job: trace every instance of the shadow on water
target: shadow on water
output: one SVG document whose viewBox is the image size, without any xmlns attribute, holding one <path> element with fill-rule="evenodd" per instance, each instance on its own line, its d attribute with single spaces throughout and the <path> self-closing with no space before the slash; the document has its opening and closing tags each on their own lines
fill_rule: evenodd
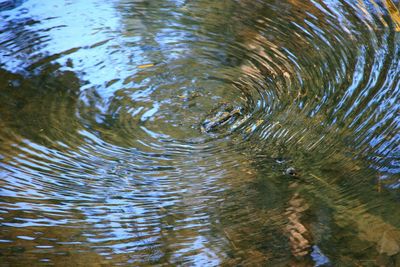
<svg viewBox="0 0 400 267">
<path fill-rule="evenodd" d="M 103 265 L 278 266 L 396 266 L 400 263 L 399 166 L 399 141 L 400 59 L 398 2 L 394 1 L 171 1 L 164 0 L 148 1 L 0 1 L 0 214 L 0 266 L 35 264 L 94 266 Z"/>
</svg>

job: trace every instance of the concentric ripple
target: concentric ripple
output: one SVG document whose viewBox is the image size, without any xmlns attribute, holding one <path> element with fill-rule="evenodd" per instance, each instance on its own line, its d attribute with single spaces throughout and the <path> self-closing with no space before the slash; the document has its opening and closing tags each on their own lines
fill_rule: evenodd
<svg viewBox="0 0 400 267">
<path fill-rule="evenodd" d="M 400 152 L 400 27 L 399 2 L 390 0 L 372 1 L 292 1 L 187 1 L 157 0 L 21 1 L 7 0 L 0 3 L 0 259 L 5 266 L 35 264 L 96 266 L 100 265 L 277 266 L 331 266 L 370 265 L 397 266 L 400 262 L 399 168 Z"/>
</svg>

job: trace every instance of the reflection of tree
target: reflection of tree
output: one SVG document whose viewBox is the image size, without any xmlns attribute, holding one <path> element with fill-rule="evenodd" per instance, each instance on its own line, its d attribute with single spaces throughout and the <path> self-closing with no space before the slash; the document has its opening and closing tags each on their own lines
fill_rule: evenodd
<svg viewBox="0 0 400 267">
<path fill-rule="evenodd" d="M 22 4 L 22 3 L 26 1 L 27 0 L 3 0 L 1 1 L 0 2 L 0 12 L 3 11 L 15 8 Z"/>
<path fill-rule="evenodd" d="M 250 183 L 243 183 L 242 188 L 232 188 L 230 192 L 225 192 L 230 197 L 217 215 L 233 244 L 232 249 L 235 253 L 235 263 L 242 262 L 251 255 L 258 255 L 259 261 L 264 258 L 266 262 L 289 261 L 292 255 L 297 256 L 292 259 L 295 264 L 310 264 L 317 257 L 330 260 L 333 265 L 351 264 L 354 259 L 354 255 L 358 255 L 360 262 L 365 259 L 376 261 L 395 261 L 400 252 L 400 217 L 397 212 L 398 204 L 389 191 L 382 188 L 378 190 L 374 184 L 376 178 L 379 173 L 371 169 L 367 160 L 342 143 L 346 135 L 336 129 L 327 129 L 312 119 L 289 113 L 284 116 L 274 118 L 282 124 L 269 134 L 267 139 L 257 141 L 254 135 L 252 141 L 258 154 L 250 153 L 252 158 L 261 158 L 254 161 L 254 169 L 258 170 L 258 178 Z M 290 166 L 295 166 L 299 173 L 297 178 L 282 174 Z M 241 211 L 243 215 L 236 218 L 228 217 L 233 213 Z M 278 132 L 287 132 L 286 140 Z M 345 250 L 351 248 L 349 256 Z M 264 146 L 260 149 L 261 142 Z"/>
<path fill-rule="evenodd" d="M 27 138 L 41 143 L 48 137 L 54 141 L 63 139 L 69 134 L 74 134 L 77 126 L 74 119 L 77 99 L 80 86 L 80 80 L 71 72 L 62 72 L 58 71 L 59 66 L 55 65 L 49 65 L 39 74 L 26 77 L 22 75 L 10 73 L 0 69 L 1 85 L 2 89 L 0 92 L 0 118 L 4 127 L 0 130 L 5 131 L 11 130 Z"/>
<path fill-rule="evenodd" d="M 47 45 L 42 41 L 43 37 L 43 33 L 32 30 L 32 25 L 40 23 L 40 21 L 29 17 L 24 18 L 15 18 L 7 20 L 0 26 L 0 41 L 2 45 L 0 49 L 0 66 L 5 66 L 10 71 L 28 74 L 34 70 L 29 68 L 30 64 L 42 58 L 40 51 Z"/>
<path fill-rule="evenodd" d="M 91 260 L 99 261 L 99 255 L 88 251 L 86 247 L 76 244 L 69 244 L 71 238 L 79 236 L 80 230 L 72 226 L 58 225 L 61 217 L 54 217 L 57 209 L 65 205 L 55 200 L 50 202 L 47 198 L 33 200 L 44 193 L 47 197 L 55 193 L 48 188 L 43 190 L 42 186 L 47 183 L 52 184 L 62 180 L 62 171 L 48 168 L 60 158 L 55 157 L 68 149 L 60 147 L 57 143 L 70 144 L 71 148 L 81 145 L 78 137 L 71 143 L 71 136 L 76 136 L 80 125 L 76 123 L 75 114 L 81 82 L 73 72 L 60 70 L 60 65 L 51 63 L 52 57 L 48 58 L 40 52 L 46 46 L 41 41 L 44 33 L 35 31 L 33 25 L 41 22 L 30 18 L 14 19 L 0 23 L 0 39 L 3 44 L 0 49 L 0 159 L 1 208 L 8 211 L 1 215 L 2 224 L 0 236 L 4 240 L 10 240 L 12 244 L 4 243 L 0 244 L 0 261 L 7 265 L 24 265 L 46 259 L 55 264 L 65 264 L 65 260 L 82 264 Z M 83 216 L 79 210 L 70 212 L 77 218 Z M 57 193 L 66 194 L 72 189 L 67 187 Z M 34 236 L 38 239 L 21 239 L 20 236 Z M 24 220 L 30 220 L 31 225 L 22 227 Z M 74 188 L 74 181 L 63 181 Z M 79 250 L 88 252 L 84 254 L 77 253 Z M 31 166 L 32 162 L 36 163 L 35 168 Z M 53 157 L 46 153 L 52 151 Z M 59 244 L 65 241 L 65 245 Z M 26 180 L 31 181 L 24 184 Z M 36 64 L 31 64 L 37 60 Z"/>
<path fill-rule="evenodd" d="M 368 162 L 362 162 L 362 156 L 358 156 L 356 161 L 352 156 L 347 156 L 355 153 L 350 151 L 358 148 L 351 146 L 347 147 L 348 140 L 357 138 L 351 131 L 344 127 L 340 129 L 331 129 L 323 123 L 330 120 L 333 115 L 327 116 L 321 109 L 314 118 L 308 119 L 298 114 L 291 114 L 290 107 L 286 106 L 287 109 L 283 117 L 277 111 L 270 117 L 269 126 L 274 125 L 273 121 L 277 122 L 275 129 L 271 130 L 266 139 L 270 139 L 275 136 L 281 136 L 281 143 L 288 142 L 286 152 L 281 156 L 291 158 L 294 163 L 303 167 L 312 183 L 321 180 L 336 184 L 324 189 L 324 183 L 313 186 L 297 187 L 301 194 L 294 193 L 288 202 L 290 204 L 285 213 L 283 209 L 278 213 L 287 214 L 287 219 L 275 215 L 276 220 L 289 221 L 284 230 L 289 239 L 286 244 L 291 244 L 292 254 L 298 256 L 310 256 L 310 246 L 316 243 L 336 263 L 350 262 L 351 258 L 340 257 L 332 251 L 332 247 L 342 248 L 347 246 L 338 243 L 336 237 L 344 234 L 350 235 L 341 242 L 349 242 L 348 247 L 354 248 L 354 254 L 359 254 L 363 259 L 372 254 L 375 260 L 385 257 L 399 254 L 400 238 L 400 219 L 386 216 L 396 207 L 395 200 L 377 193 L 369 182 L 376 180 L 379 175 L 367 166 Z M 297 55 L 302 55 L 299 61 L 304 69 L 311 70 L 315 68 L 314 64 L 324 62 L 323 54 L 316 53 L 312 55 L 315 42 L 305 43 L 301 40 L 294 42 L 285 43 L 270 36 L 266 30 L 253 30 L 248 33 L 248 37 L 245 41 L 256 59 L 251 59 L 242 66 L 244 77 L 255 75 L 260 79 L 267 75 L 271 75 L 271 69 L 268 69 L 270 48 L 279 49 L 284 46 Z M 310 217 L 314 220 L 305 224 L 299 219 L 301 212 L 296 212 L 295 202 L 305 202 L 307 206 L 312 206 L 307 212 L 316 213 Z M 386 213 L 383 217 L 375 214 L 367 208 L 359 210 L 359 206 L 373 206 L 372 200 L 364 197 L 373 195 L 377 198 L 374 200 L 384 203 L 379 212 Z M 350 186 L 357 183 L 357 188 L 360 192 L 356 199 L 348 202 L 340 200 L 347 197 L 340 192 L 347 189 L 340 184 L 348 183 L 348 190 L 356 190 Z M 324 220 L 333 236 L 314 237 L 315 233 L 322 231 L 312 227 L 320 220 Z M 328 98 L 327 108 L 337 105 L 346 94 L 346 90 L 338 90 L 333 97 Z M 331 176 L 332 169 L 326 169 L 317 175 L 310 170 L 311 164 L 320 164 L 326 168 L 339 168 L 340 171 L 334 169 L 336 176 Z M 318 90 L 319 86 L 323 89 L 316 94 L 330 94 L 326 91 L 325 78 L 321 84 L 306 84 L 307 90 Z M 276 82 L 285 76 L 284 70 L 288 75 L 293 75 L 295 69 L 287 68 L 273 73 Z M 313 4 L 303 6 L 293 20 L 299 18 L 313 20 L 306 15 L 307 7 L 316 8 Z M 297 7 L 302 2 L 292 1 L 292 5 L 288 6 L 281 12 L 287 12 L 291 8 L 295 13 Z M 297 102 L 296 96 L 285 95 L 282 101 Z M 303 77 L 313 82 L 318 81 L 317 75 L 310 76 L 303 72 Z M 319 10 L 308 10 L 309 13 L 324 18 Z M 338 48 L 345 45 L 357 48 L 349 42 L 339 44 Z M 303 93 L 298 96 L 308 98 L 313 92 Z M 262 255 L 268 255 L 273 249 L 264 249 Z M 368 243 L 371 249 L 366 252 L 361 251 L 367 248 L 362 243 Z M 273 147 L 269 146 L 265 153 L 271 154 Z M 267 211 L 265 216 L 274 217 L 271 212 Z M 300 19 L 299 24 L 308 29 L 306 25 Z M 235 239 L 242 240 L 245 236 L 239 235 Z M 265 243 L 271 242 L 271 238 L 266 237 Z M 393 142 L 387 142 L 389 151 Z M 265 164 L 265 162 L 259 162 L 256 168 Z M 340 112 L 346 112 L 346 108 L 352 109 L 354 107 L 346 107 Z M 262 229 L 263 224 L 252 227 Z M 320 28 L 329 29 L 329 25 L 325 25 Z M 309 106 L 314 104 L 312 100 L 308 100 Z M 331 72 L 327 77 L 336 77 Z M 316 151 L 314 155 L 305 151 Z M 265 192 L 260 190 L 259 194 L 269 194 Z M 297 111 L 306 114 L 307 110 Z M 262 140 L 261 142 L 268 143 L 270 140 Z M 310 192 L 316 193 L 311 198 Z M 354 230 L 357 234 L 349 234 Z M 363 171 L 358 171 L 361 165 Z M 242 230 L 236 230 L 236 235 Z M 357 57 L 350 60 L 357 61 Z M 248 227 L 245 222 L 243 228 Z M 325 23 L 321 21 L 318 25 Z M 230 226 L 229 220 L 226 224 Z M 306 265 L 308 260 L 304 259 Z M 329 190 L 330 194 L 324 191 Z M 250 199 L 249 204 L 254 200 Z M 320 176 L 324 179 L 316 178 Z M 293 228 L 297 229 L 291 232 Z"/>
<path fill-rule="evenodd" d="M 202 63 L 203 59 L 211 59 L 222 62 L 226 60 L 226 52 L 227 48 L 237 37 L 238 29 L 241 25 L 239 17 L 243 17 L 243 10 L 236 3 L 228 1 L 186 1 L 182 3 L 166 0 L 158 0 L 154 1 L 139 1 L 115 7 L 121 11 L 125 31 L 123 32 L 127 40 L 127 47 L 135 48 L 134 52 L 139 53 L 143 58 L 138 57 L 144 61 L 157 62 L 163 62 L 167 63 L 176 59 L 183 58 L 191 59 L 196 58 L 198 63 Z M 212 50 L 215 45 L 219 46 L 217 58 L 212 58 L 212 54 L 208 50 Z M 138 41 L 134 43 L 129 42 L 130 38 Z M 132 54 L 132 58 L 135 58 L 135 54 Z M 135 49 L 139 48 L 140 52 Z"/>
<path fill-rule="evenodd" d="M 49 147 L 47 151 L 57 146 L 52 152 L 57 153 L 67 150 L 58 146 L 56 142 L 70 143 L 77 147 L 80 143 L 69 139 L 76 134 L 79 127 L 75 121 L 75 110 L 80 86 L 80 82 L 74 73 L 58 71 L 59 65 L 47 64 L 40 72 L 26 76 L 9 72 L 0 68 L 0 180 L 2 195 L 0 206 L 8 212 L 1 214 L 2 224 L 0 234 L 3 240 L 12 240 L 12 244 L 4 243 L 0 244 L 0 261 L 7 265 L 23 265 L 46 258 L 54 264 L 64 264 L 67 257 L 70 263 L 75 262 L 80 264 L 91 261 L 99 262 L 99 256 L 95 253 L 88 251 L 84 254 L 76 252 L 88 250 L 83 246 L 75 244 L 66 245 L 73 238 L 79 236 L 80 231 L 73 227 L 57 226 L 43 226 L 39 223 L 35 226 L 16 227 L 12 225 L 20 225 L 23 220 L 42 221 L 46 224 L 57 224 L 60 217 L 54 219 L 51 210 L 56 211 L 62 204 L 46 200 L 26 200 L 31 197 L 34 199 L 43 184 L 55 182 L 63 174 L 59 171 L 54 170 L 50 173 L 48 168 L 54 159 L 44 157 L 46 151 L 25 150 L 27 143 Z M 29 162 L 37 162 L 42 166 L 36 165 L 36 169 L 26 173 L 22 172 L 23 167 L 19 160 L 25 160 Z M 4 190 L 11 190 L 13 194 L 26 196 L 26 198 L 8 197 Z M 32 241 L 19 238 L 19 236 L 36 236 L 37 240 Z M 25 179 L 29 179 L 30 183 L 18 186 Z M 67 188 L 57 193 L 63 194 L 72 189 Z M 78 211 L 73 215 L 78 218 L 83 215 Z M 69 184 L 74 188 L 74 181 L 63 181 Z M 64 246 L 55 243 L 58 242 L 65 242 Z M 49 196 L 53 193 L 45 191 Z"/>
<path fill-rule="evenodd" d="M 51 55 L 51 51 L 46 51 L 48 34 L 39 26 L 43 22 L 38 19 L 23 15 L 24 10 L 13 10 L 11 17 L 5 20 L 0 26 L 0 41 L 2 45 L 0 49 L 0 93 L 0 121 L 5 126 L 2 130 L 7 131 L 11 130 L 27 139 L 41 143 L 46 139 L 55 141 L 60 140 L 75 132 L 78 126 L 74 119 L 81 82 L 75 73 L 68 71 L 61 71 L 62 66 L 52 62 L 57 55 Z M 12 1 L 15 5 L 19 5 L 23 1 Z"/>
<path fill-rule="evenodd" d="M 287 65 L 277 71 L 264 66 L 275 62 L 266 62 L 266 58 L 276 56 L 277 51 L 282 52 L 281 48 L 285 48 L 298 56 L 302 68 L 313 73 L 303 73 L 303 87 L 283 88 L 291 91 L 280 99 L 289 105 L 293 102 L 308 102 L 313 105 L 319 105 L 318 101 L 327 93 L 326 109 L 319 112 L 318 116 L 305 123 L 297 114 L 290 114 L 299 121 L 286 122 L 297 135 L 291 142 L 303 142 L 302 135 L 312 133 L 308 143 L 300 148 L 298 155 L 288 149 L 286 153 L 307 170 L 310 158 L 314 158 L 314 163 L 339 165 L 346 161 L 345 167 L 336 177 L 323 173 L 324 178 L 339 184 L 346 182 L 347 174 L 354 174 L 357 168 L 346 164 L 354 158 L 344 156 L 349 149 L 342 143 L 343 153 L 334 151 L 339 138 L 341 142 L 351 138 L 347 130 L 328 129 L 334 131 L 324 153 L 308 154 L 304 151 L 311 150 L 323 146 L 324 142 L 319 142 L 325 133 L 319 126 L 334 118 L 323 113 L 332 112 L 331 107 L 337 105 L 347 91 L 338 89 L 334 92 L 328 92 L 326 88 L 327 80 L 331 79 L 333 84 L 348 83 L 344 79 L 336 82 L 339 61 L 333 57 L 351 48 L 359 48 L 353 44 L 354 37 L 349 36 L 348 40 L 342 36 L 337 36 L 326 15 L 312 4 L 298 1 L 283 2 L 278 0 L 273 8 L 268 4 L 257 3 L 257 9 L 246 7 L 246 1 L 239 2 L 244 7 L 228 1 L 204 1 L 196 2 L 188 1 L 181 7 L 185 16 L 180 20 L 171 15 L 164 23 L 157 19 L 162 16 L 154 6 L 140 8 L 143 3 L 136 6 L 140 14 L 136 16 L 143 27 L 140 31 L 148 31 L 144 34 L 152 46 L 142 46 L 144 54 L 148 54 L 149 59 L 155 58 L 173 64 L 169 52 L 179 47 L 186 52 L 177 56 L 182 58 L 201 55 L 201 51 L 194 41 L 203 41 L 204 33 L 218 33 L 213 41 L 228 47 L 219 51 L 220 66 L 241 66 L 243 77 L 257 73 L 258 78 L 265 79 L 268 75 L 279 81 L 289 77 L 295 79 L 296 66 L 286 58 Z M 274 252 L 273 245 L 285 248 L 282 257 L 290 258 L 292 253 L 305 257 L 304 262 L 310 262 L 311 246 L 315 243 L 320 244 L 325 253 L 329 253 L 329 245 L 338 241 L 331 237 L 299 237 L 298 233 L 309 235 L 312 230 L 312 225 L 326 220 L 333 225 L 331 231 L 338 235 L 348 230 L 337 226 L 334 216 L 341 214 L 356 222 L 358 231 L 365 232 L 367 226 L 359 222 L 366 218 L 351 215 L 356 209 L 354 203 L 340 203 L 346 208 L 337 208 L 341 195 L 330 194 L 334 200 L 319 205 L 318 200 L 328 201 L 324 196 L 324 189 L 315 186 L 310 189 L 316 196 L 305 193 L 289 192 L 284 196 L 287 200 L 263 213 L 253 206 L 254 199 L 245 194 L 252 195 L 247 187 L 231 191 L 233 197 L 226 197 L 225 205 L 215 217 L 221 217 L 224 225 L 224 231 L 233 251 L 233 262 L 244 262 L 252 257 L 254 261 L 265 262 Z M 397 227 L 398 222 L 393 222 L 394 228 L 383 219 L 364 210 L 367 218 L 382 226 L 383 232 L 379 231 L 378 237 L 355 238 L 361 243 L 365 241 L 373 245 L 375 251 L 370 252 L 376 257 L 377 250 L 386 230 L 391 231 Z M 292 21 L 315 35 L 312 37 L 300 38 L 294 42 L 288 39 L 278 39 L 278 35 L 268 31 L 268 27 L 275 27 L 288 34 L 288 38 L 293 38 L 300 28 L 293 27 Z M 353 181 L 359 179 L 363 181 L 360 189 L 366 196 L 374 193 L 363 176 L 370 177 L 368 166 L 363 166 L 367 171 L 357 174 Z M 250 223 L 238 218 L 229 218 L 233 214 L 242 212 L 243 203 L 249 204 L 246 208 L 251 211 L 244 214 L 244 218 L 255 218 Z M 272 26 L 270 21 L 262 19 L 271 17 L 288 17 L 287 23 Z M 317 32 L 312 31 L 317 27 L 332 31 L 332 35 L 326 34 L 325 39 L 317 39 Z M 332 156 L 330 153 L 337 153 L 336 162 L 326 163 L 320 162 Z M 182 28 L 166 31 L 168 23 L 181 24 Z M 335 63 L 328 69 L 322 65 L 329 57 Z M 167 6 L 172 5 L 172 1 L 157 1 L 154 5 Z M 283 220 L 288 223 L 283 227 L 267 226 Z M 357 61 L 357 56 L 349 53 L 347 60 L 353 63 Z M 130 28 L 134 29 L 137 24 L 133 18 L 126 17 L 127 23 L 132 19 Z M 231 49 L 238 43 L 245 44 L 246 49 Z M 302 222 L 303 205 L 312 207 L 304 210 L 306 223 Z M 183 25 L 196 30 L 197 35 L 190 31 L 183 30 Z M 287 183 L 276 192 L 284 192 L 291 183 Z M 371 206 L 371 201 L 367 199 L 356 203 L 365 203 Z M 316 66 L 324 70 L 322 74 L 315 72 Z M 255 190 L 257 196 L 270 193 Z M 202 16 L 202 10 L 211 10 L 209 14 Z M 297 190 L 301 191 L 307 188 L 300 185 Z M 270 248 L 264 243 L 274 241 Z M 327 47 L 326 40 L 335 45 Z M 146 8 L 155 12 L 146 14 Z M 184 42 L 190 40 L 178 47 L 178 41 Z M 340 186 L 334 190 L 345 190 Z M 337 255 L 333 253 L 330 256 L 334 259 Z M 252 15 L 246 14 L 251 9 Z M 297 227 L 296 232 L 289 232 Z M 175 34 L 181 30 L 182 35 Z M 293 151 L 299 149 L 294 145 Z M 328 174 L 333 170 L 325 170 Z M 268 223 L 266 218 L 272 218 Z M 307 14 L 312 14 L 316 19 Z"/>
</svg>

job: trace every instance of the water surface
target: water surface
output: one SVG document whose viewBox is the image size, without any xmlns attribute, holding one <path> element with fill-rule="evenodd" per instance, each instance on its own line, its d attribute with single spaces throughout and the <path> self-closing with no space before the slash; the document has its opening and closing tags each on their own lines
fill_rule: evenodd
<svg viewBox="0 0 400 267">
<path fill-rule="evenodd" d="M 326 0 L 304 1 L 233 1 L 126 0 L 50 1 L 0 1 L 0 266 L 46 265 L 87 266 L 112 265 L 155 266 L 400 266 L 400 18 L 398 1 L 334 1 Z M 202 130 L 203 123 L 226 111 L 226 105 L 241 111 L 206 131 Z"/>
</svg>

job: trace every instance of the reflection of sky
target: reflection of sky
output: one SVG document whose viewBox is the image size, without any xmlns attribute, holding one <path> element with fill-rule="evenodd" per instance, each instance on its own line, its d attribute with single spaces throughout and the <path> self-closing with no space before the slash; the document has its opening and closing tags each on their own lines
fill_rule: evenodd
<svg viewBox="0 0 400 267">
<path fill-rule="evenodd" d="M 399 153 L 399 134 L 391 135 L 386 131 L 381 131 L 386 127 L 395 133 L 400 127 L 400 122 L 397 115 L 400 109 L 399 98 L 400 94 L 399 83 L 395 77 L 399 71 L 399 61 L 393 58 L 389 69 L 385 63 L 388 59 L 388 52 L 393 53 L 396 59 L 399 54 L 399 34 L 395 34 L 393 52 L 390 51 L 391 39 L 384 17 L 385 11 L 375 1 L 347 1 L 346 3 L 354 8 L 356 14 L 368 29 L 369 46 L 367 47 L 360 42 L 356 45 L 360 45 L 351 85 L 346 90 L 335 108 L 335 113 L 341 111 L 345 112 L 343 120 L 352 120 L 350 124 L 357 134 L 356 143 L 361 141 L 361 145 L 368 143 L 371 148 L 368 153 L 369 157 L 372 152 L 379 157 L 393 159 L 391 162 L 385 161 L 384 167 L 376 167 L 381 171 L 396 174 L 400 172 L 398 165 Z M 348 19 L 342 3 L 338 1 L 324 0 L 327 10 L 315 1 L 312 2 L 323 12 L 334 16 L 340 24 L 340 29 L 352 34 L 359 35 L 361 30 L 355 27 Z M 375 35 L 379 27 L 381 36 Z M 380 84 L 383 78 L 387 80 L 384 84 Z M 374 50 L 373 57 L 367 55 Z M 378 85 L 380 91 L 374 93 Z"/>
<path fill-rule="evenodd" d="M 83 78 L 93 84 L 101 84 L 119 77 L 127 77 L 126 72 L 132 71 L 126 51 L 118 51 L 110 54 L 110 48 L 118 46 L 119 18 L 118 14 L 112 5 L 113 1 L 105 1 L 99 5 L 95 3 L 99 1 L 67 1 L 58 0 L 54 1 L 28 1 L 16 9 L 3 12 L 2 15 L 9 16 L 6 21 L 19 21 L 30 18 L 41 22 L 28 25 L 22 25 L 23 29 L 14 29 L 19 31 L 37 34 L 41 37 L 47 37 L 41 40 L 42 44 L 36 45 L 34 53 L 42 58 L 51 55 L 62 54 L 53 61 L 65 65 L 67 59 L 71 59 L 74 66 L 73 70 L 84 74 Z M 12 49 L 19 52 L 8 55 L 4 50 L 0 52 L 0 58 L 1 62 L 7 70 L 14 72 L 22 71 L 32 64 L 33 55 L 23 55 L 27 51 L 16 49 Z M 8 31 L 0 35 L 1 40 L 10 38 Z M 21 38 L 16 33 L 14 38 Z M 76 47 L 77 51 L 71 50 Z"/>
<path fill-rule="evenodd" d="M 129 3 L 129 12 L 122 8 L 123 4 L 118 1 L 64 1 L 60 0 L 50 1 L 38 1 L 30 0 L 19 7 L 2 13 L 8 23 L 4 32 L 0 34 L 0 42 L 6 42 L 5 48 L 0 50 L 0 61 L 4 68 L 12 72 L 19 72 L 23 73 L 29 68 L 38 68 L 48 61 L 61 64 L 61 70 L 72 70 L 88 83 L 81 90 L 95 86 L 103 99 L 111 97 L 116 90 L 132 86 L 131 81 L 141 70 L 140 65 L 193 57 L 195 52 L 191 49 L 189 42 L 196 42 L 196 37 L 179 25 L 179 17 L 157 9 L 148 14 L 144 10 L 135 9 L 137 3 Z M 168 4 L 179 7 L 181 0 Z M 26 23 L 30 20 L 36 23 Z M 152 79 L 153 84 L 158 82 Z M 133 86 L 137 86 L 138 80 Z"/>
</svg>

